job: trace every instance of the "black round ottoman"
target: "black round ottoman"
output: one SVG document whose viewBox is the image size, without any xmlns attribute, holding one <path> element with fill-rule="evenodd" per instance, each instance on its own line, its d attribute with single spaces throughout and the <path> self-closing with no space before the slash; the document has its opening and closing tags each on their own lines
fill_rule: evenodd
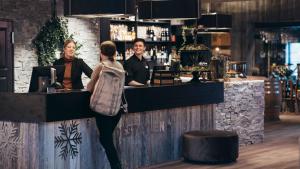
<svg viewBox="0 0 300 169">
<path fill-rule="evenodd" d="M 213 130 L 211 131 L 192 131 L 184 133 L 183 138 L 183 156 L 185 160 L 194 162 L 203 163 L 209 163 L 214 164 L 234 162 L 238 158 L 239 146 L 238 135 L 234 132 Z"/>
</svg>

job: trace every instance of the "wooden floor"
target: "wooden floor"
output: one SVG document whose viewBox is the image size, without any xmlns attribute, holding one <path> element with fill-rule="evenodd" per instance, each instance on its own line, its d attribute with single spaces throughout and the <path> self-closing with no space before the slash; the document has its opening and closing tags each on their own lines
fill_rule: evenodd
<svg viewBox="0 0 300 169">
<path fill-rule="evenodd" d="M 300 115 L 293 115 L 280 115 L 281 121 L 279 122 L 269 122 L 265 123 L 265 138 L 264 143 L 246 146 L 247 147 L 241 147 L 239 153 L 239 157 L 236 162 L 228 164 L 218 165 L 213 165 L 193 164 L 182 161 L 178 161 L 170 163 L 157 166 L 152 166 L 144 169 L 220 169 L 285 169 L 299 169 L 299 142 L 298 140 L 300 136 Z"/>
</svg>

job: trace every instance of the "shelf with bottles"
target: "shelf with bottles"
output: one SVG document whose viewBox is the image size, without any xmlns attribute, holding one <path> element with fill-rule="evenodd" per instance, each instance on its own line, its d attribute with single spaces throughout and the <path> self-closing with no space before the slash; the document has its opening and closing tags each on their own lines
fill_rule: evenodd
<svg viewBox="0 0 300 169">
<path fill-rule="evenodd" d="M 144 57 L 147 61 L 151 61 L 154 63 L 165 64 L 168 62 L 169 56 L 169 52 L 166 46 L 162 45 L 163 46 L 157 45 L 146 45 L 146 49 L 144 53 Z M 125 59 L 126 60 L 130 58 L 134 53 L 133 48 L 126 48 L 125 52 L 121 51 L 121 52 L 118 52 L 119 57 L 118 58 L 117 56 L 117 60 L 120 60 Z M 122 53 L 125 53 L 125 57 L 121 58 L 120 56 L 124 56 L 123 55 Z"/>
<path fill-rule="evenodd" d="M 123 19 L 109 19 L 110 23 L 113 24 L 122 24 L 131 25 L 135 25 L 137 22 L 135 20 Z"/>
<path fill-rule="evenodd" d="M 123 42 L 128 42 L 133 40 L 136 38 L 142 38 L 150 42 L 169 42 L 172 40 L 170 30 L 170 22 L 159 22 L 141 21 L 123 20 L 109 19 L 105 18 L 107 19 L 100 19 L 100 36 L 101 38 L 101 35 L 105 34 L 106 38 L 107 38 L 107 33 L 109 38 L 110 39 L 104 39 L 105 40 L 109 40 Z M 101 31 L 102 28 L 103 31 Z"/>
<path fill-rule="evenodd" d="M 169 41 L 145 41 L 146 44 L 175 44 L 175 42 Z M 127 41 L 129 40 L 123 40 L 125 41 L 121 40 L 113 40 L 113 42 L 118 43 L 125 43 L 132 44 L 133 42 L 133 40 Z"/>
<path fill-rule="evenodd" d="M 124 42 L 128 43 L 132 42 L 135 38 L 140 38 L 144 39 L 148 43 L 170 43 L 175 41 L 176 40 L 171 38 L 171 37 L 169 28 L 165 27 L 155 26 L 137 26 L 137 32 L 135 27 L 122 24 L 117 25 L 111 24 L 110 27 L 110 40 L 117 42 Z"/>
<path fill-rule="evenodd" d="M 117 49 L 120 54 L 122 53 L 123 59 L 124 60 L 128 58 L 128 53 L 133 53 L 128 51 L 133 48 L 133 40 L 136 38 L 141 38 L 145 39 L 146 43 L 146 48 L 150 50 L 153 46 L 157 46 L 157 48 L 166 48 L 166 51 L 170 51 L 171 46 L 175 44 L 175 38 L 172 39 L 170 22 L 157 22 L 141 21 L 123 20 L 119 20 L 104 18 L 100 18 L 100 41 L 111 40 L 116 43 Z"/>
<path fill-rule="evenodd" d="M 145 25 L 143 26 L 138 26 L 137 29 L 137 38 L 140 38 L 145 39 L 146 42 L 170 42 L 171 40 L 170 30 L 169 27 L 163 27 L 159 25 L 159 26 L 154 25 L 148 26 L 149 25 Z"/>
<path fill-rule="evenodd" d="M 199 53 L 205 51 L 210 51 L 208 50 L 179 50 L 179 53 L 191 53 L 191 54 L 195 53 Z"/>
<path fill-rule="evenodd" d="M 136 37 L 136 35 L 135 26 L 133 26 L 122 24 L 110 24 L 110 40 L 114 41 L 123 42 L 129 42 L 133 41 Z"/>
<path fill-rule="evenodd" d="M 158 65 L 161 65 L 167 63 L 169 58 L 168 55 L 169 57 L 169 52 L 167 48 L 165 47 L 167 46 L 159 46 L 155 45 L 153 46 L 148 46 L 146 51 L 145 52 L 144 57 L 145 55 L 145 58 L 152 61 Z"/>
<path fill-rule="evenodd" d="M 144 25 L 157 25 L 166 26 L 170 25 L 170 21 L 158 21 L 152 20 L 154 21 L 146 20 L 135 20 L 134 18 L 126 19 L 119 19 L 115 18 L 117 19 L 109 19 L 110 21 L 110 23 L 117 24 L 129 24 Z"/>
<path fill-rule="evenodd" d="M 189 53 L 195 53 L 203 51 L 210 51 L 210 49 L 206 46 L 203 44 L 185 44 L 187 45 L 183 45 L 179 50 L 180 53 L 186 52 Z"/>
<path fill-rule="evenodd" d="M 115 43 L 122 43 L 120 44 L 125 43 L 131 44 L 132 42 L 133 44 L 133 40 L 111 40 Z"/>
</svg>

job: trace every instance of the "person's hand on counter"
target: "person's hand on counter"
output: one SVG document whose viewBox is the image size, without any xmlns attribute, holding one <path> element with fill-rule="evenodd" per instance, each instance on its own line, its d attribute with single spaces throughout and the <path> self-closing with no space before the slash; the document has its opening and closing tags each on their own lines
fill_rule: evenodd
<svg viewBox="0 0 300 169">
<path fill-rule="evenodd" d="M 145 85 L 136 81 L 133 80 L 129 82 L 128 85 L 133 86 L 143 86 Z"/>
</svg>

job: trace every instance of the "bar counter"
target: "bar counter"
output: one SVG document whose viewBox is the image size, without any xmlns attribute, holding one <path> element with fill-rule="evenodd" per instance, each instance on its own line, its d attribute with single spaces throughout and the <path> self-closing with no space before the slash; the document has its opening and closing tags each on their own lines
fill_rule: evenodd
<svg viewBox="0 0 300 169">
<path fill-rule="evenodd" d="M 17 168 L 28 169 L 38 168 L 43 169 L 70 169 L 74 168 L 83 169 L 110 168 L 103 149 L 98 140 L 98 133 L 93 116 L 89 109 L 89 101 L 90 93 L 86 91 L 65 91 L 67 92 L 45 93 L 0 93 L 0 103 L 1 107 L 0 116 L 0 168 L 13 169 Z M 207 130 L 215 128 L 215 104 L 220 103 L 224 101 L 224 83 L 220 82 L 204 82 L 206 83 L 176 85 L 170 86 L 158 86 L 126 87 L 125 94 L 129 107 L 129 113 L 123 115 L 114 133 L 116 146 L 124 169 L 133 169 L 137 168 L 179 159 L 181 158 L 181 137 L 184 132 L 192 130 Z"/>
<path fill-rule="evenodd" d="M 0 120 L 27 122 L 46 122 L 85 118 L 94 116 L 90 113 L 89 106 L 89 102 L 90 92 L 83 90 L 74 90 L 72 91 L 64 91 L 49 93 L 0 93 L 0 106 L 1 104 Z M 220 82 L 207 82 L 205 83 L 158 86 L 151 86 L 133 87 L 125 86 L 125 94 L 128 104 L 129 113 L 141 112 L 180 107 L 199 105 L 219 103 L 224 101 L 224 84 Z"/>
</svg>

